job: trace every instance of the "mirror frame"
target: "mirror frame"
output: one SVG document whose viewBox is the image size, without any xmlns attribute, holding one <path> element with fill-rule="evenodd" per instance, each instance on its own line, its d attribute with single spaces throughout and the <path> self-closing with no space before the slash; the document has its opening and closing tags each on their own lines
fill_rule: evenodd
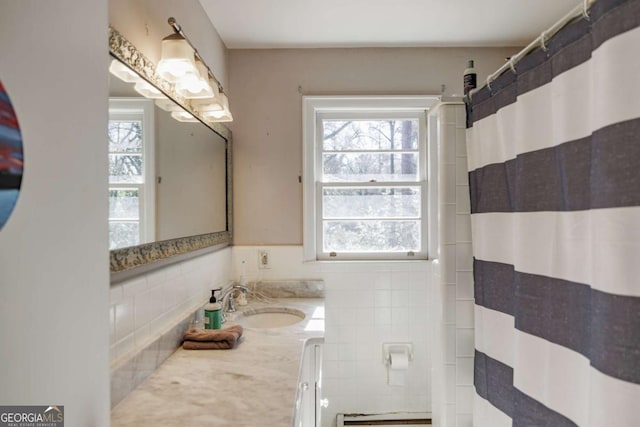
<svg viewBox="0 0 640 427">
<path fill-rule="evenodd" d="M 113 284 L 167 265 L 176 262 L 191 258 L 232 245 L 233 216 L 232 177 L 232 133 L 223 123 L 207 123 L 200 114 L 198 110 L 193 107 L 189 101 L 175 92 L 172 84 L 161 78 L 155 73 L 156 65 L 150 60 L 114 28 L 109 26 L 109 54 L 130 68 L 146 81 L 157 88 L 178 105 L 193 115 L 204 125 L 220 136 L 225 140 L 226 162 L 226 230 L 204 234 L 142 244 L 110 251 L 110 261 L 111 283 Z"/>
</svg>

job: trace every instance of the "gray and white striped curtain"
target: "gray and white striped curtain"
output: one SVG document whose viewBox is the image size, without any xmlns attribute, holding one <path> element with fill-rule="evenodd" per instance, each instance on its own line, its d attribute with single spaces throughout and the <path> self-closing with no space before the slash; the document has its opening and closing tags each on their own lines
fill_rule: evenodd
<svg viewBox="0 0 640 427">
<path fill-rule="evenodd" d="M 590 9 L 589 20 L 581 19 L 566 26 L 542 47 L 529 54 L 489 85 L 474 93 L 471 105 L 471 127 L 467 129 L 467 145 L 472 214 L 476 327 L 474 427 L 529 426 L 563 427 L 568 426 L 614 427 L 640 426 L 640 0 L 598 0 Z"/>
</svg>

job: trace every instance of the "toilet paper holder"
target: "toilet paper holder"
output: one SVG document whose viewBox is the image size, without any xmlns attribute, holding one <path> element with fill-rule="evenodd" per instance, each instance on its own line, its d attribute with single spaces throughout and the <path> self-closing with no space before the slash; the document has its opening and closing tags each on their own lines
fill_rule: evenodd
<svg viewBox="0 0 640 427">
<path fill-rule="evenodd" d="M 399 352 L 400 353 L 404 353 L 408 355 L 408 360 L 411 361 L 413 360 L 413 343 L 383 343 L 383 363 L 390 366 L 391 360 L 390 354 Z"/>
</svg>

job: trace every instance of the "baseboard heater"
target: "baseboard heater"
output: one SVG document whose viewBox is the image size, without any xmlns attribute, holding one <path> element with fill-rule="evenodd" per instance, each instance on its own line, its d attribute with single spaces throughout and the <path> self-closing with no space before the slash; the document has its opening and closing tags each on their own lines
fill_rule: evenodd
<svg viewBox="0 0 640 427">
<path fill-rule="evenodd" d="M 337 414 L 337 427 L 354 426 L 371 426 L 402 427 L 409 427 L 413 426 L 418 427 L 432 424 L 430 413 L 387 413 L 385 414 Z"/>
</svg>

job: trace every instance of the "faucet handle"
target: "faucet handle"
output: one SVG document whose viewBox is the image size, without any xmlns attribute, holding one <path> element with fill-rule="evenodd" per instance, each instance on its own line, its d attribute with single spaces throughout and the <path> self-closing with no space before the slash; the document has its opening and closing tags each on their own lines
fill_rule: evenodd
<svg viewBox="0 0 640 427">
<path fill-rule="evenodd" d="M 245 296 L 248 291 L 248 287 L 241 285 L 233 284 L 222 293 L 221 301 L 223 306 L 223 312 L 236 312 L 234 297 L 237 291 L 240 291 L 242 296 Z M 245 300 L 245 304 L 239 302 L 241 306 L 246 304 L 246 297 Z"/>
<path fill-rule="evenodd" d="M 247 303 L 246 292 L 241 292 L 237 298 L 237 301 L 238 305 L 243 306 L 247 305 Z"/>
<path fill-rule="evenodd" d="M 227 312 L 235 312 L 236 310 L 234 300 L 234 291 L 230 292 L 227 298 Z"/>
</svg>

